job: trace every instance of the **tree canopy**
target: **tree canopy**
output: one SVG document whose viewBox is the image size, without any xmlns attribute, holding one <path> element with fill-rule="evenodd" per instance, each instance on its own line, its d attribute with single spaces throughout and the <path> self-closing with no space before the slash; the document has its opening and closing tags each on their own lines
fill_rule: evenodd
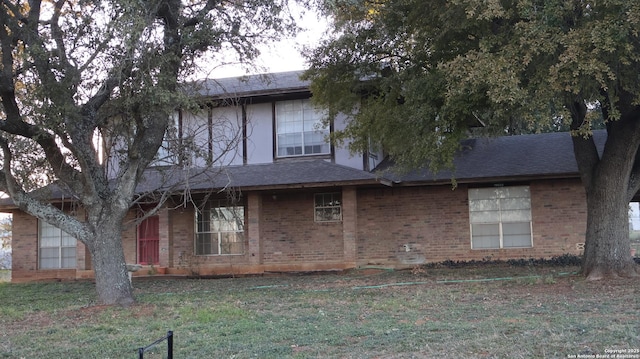
<svg viewBox="0 0 640 359">
<path fill-rule="evenodd" d="M 587 195 L 588 213 L 584 272 L 594 279 L 609 275 L 629 275 L 635 271 L 629 253 L 627 205 L 640 189 L 640 162 L 636 161 L 640 139 L 640 2 L 620 0 L 591 1 L 585 0 L 484 0 L 338 0 L 324 2 L 324 11 L 334 19 L 333 35 L 307 54 L 311 67 L 305 75 L 311 80 L 315 102 L 328 108 L 330 115 L 349 113 L 350 122 L 344 131 L 336 134 L 335 140 L 354 138 L 350 143 L 353 150 L 366 151 L 372 144 L 380 146 L 402 167 L 422 167 L 428 162 L 434 170 L 450 164 L 461 139 L 468 136 L 469 123 L 476 121 L 485 125 L 485 130 L 494 134 L 506 134 L 518 129 L 536 132 L 564 128 L 572 129 L 575 156 Z M 594 123 L 601 119 L 605 122 L 607 140 L 603 154 L 599 153 L 591 136 Z"/>
<path fill-rule="evenodd" d="M 415 0 L 383 1 L 325 1 L 324 10 L 334 18 L 334 34 L 307 55 L 312 66 L 306 75 L 313 80 L 314 100 L 332 109 L 331 113 L 355 113 L 343 137 L 354 137 L 353 149 L 364 150 L 369 144 L 369 138 L 378 143 L 401 164 L 418 165 L 435 158 L 450 159 L 452 151 L 467 133 L 469 122 L 480 120 L 496 133 L 505 133 L 515 126 L 534 132 L 571 124 L 572 118 L 566 104 L 580 102 L 594 109 L 603 104 L 612 104 L 609 120 L 617 119 L 626 106 L 638 100 L 638 76 L 640 53 L 638 38 L 640 3 L 624 1 L 547 1 L 497 0 L 488 1 L 454 0 L 419 1 Z M 585 121 L 573 125 L 588 134 L 592 120 L 600 116 L 597 111 L 589 111 Z"/>
<path fill-rule="evenodd" d="M 212 67 L 219 64 L 234 61 L 250 64 L 258 55 L 257 45 L 293 33 L 295 25 L 289 13 L 287 0 L 256 0 L 238 1 L 216 0 L 157 0 L 145 1 L 115 0 L 4 0 L 0 6 L 0 190 L 8 193 L 18 208 L 58 227 L 84 243 L 91 253 L 100 300 L 106 304 L 130 304 L 133 300 L 124 262 L 121 239 L 122 223 L 136 196 L 136 186 L 155 157 L 177 109 L 193 106 L 193 98 L 184 95 L 181 85 L 199 69 L 194 66 L 198 61 Z M 36 191 L 52 183 L 83 210 L 83 216 L 49 204 L 47 192 Z M 107 154 L 97 138 L 111 142 Z M 114 171 L 110 172 L 108 166 L 115 163 Z"/>
</svg>

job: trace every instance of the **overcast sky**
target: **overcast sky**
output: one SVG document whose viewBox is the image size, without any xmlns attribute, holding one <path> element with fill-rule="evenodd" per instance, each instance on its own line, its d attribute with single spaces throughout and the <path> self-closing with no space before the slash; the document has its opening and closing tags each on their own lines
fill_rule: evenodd
<svg viewBox="0 0 640 359">
<path fill-rule="evenodd" d="M 218 67 L 212 70 L 208 77 L 213 78 L 219 78 L 240 76 L 250 74 L 280 72 L 306 69 L 304 60 L 300 53 L 303 46 L 316 44 L 321 38 L 327 26 L 326 20 L 320 19 L 316 13 L 310 11 L 306 11 L 299 24 L 303 29 L 295 39 L 289 39 L 283 40 L 268 47 L 261 47 L 261 55 L 258 61 L 259 68 L 253 69 L 244 69 L 236 65 L 230 65 Z"/>
</svg>

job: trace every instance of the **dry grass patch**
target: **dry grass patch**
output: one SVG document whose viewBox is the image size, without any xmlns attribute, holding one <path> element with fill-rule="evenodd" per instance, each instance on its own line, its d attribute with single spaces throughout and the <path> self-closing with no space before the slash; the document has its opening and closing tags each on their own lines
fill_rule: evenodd
<svg viewBox="0 0 640 359">
<path fill-rule="evenodd" d="M 175 357 L 184 358 L 548 358 L 561 358 L 581 354 L 604 354 L 607 349 L 640 348 L 640 284 L 637 279 L 594 283 L 573 275 L 574 267 L 529 267 L 483 266 L 476 268 L 452 269 L 437 268 L 424 271 L 353 271 L 340 274 L 279 276 L 208 280 L 169 280 L 157 279 L 134 282 L 138 304 L 127 309 L 95 306 L 92 283 L 83 282 L 0 285 L 0 325 L 3 329 L 0 339 L 0 358 L 64 357 L 69 358 L 136 358 L 136 349 L 174 330 Z"/>
</svg>

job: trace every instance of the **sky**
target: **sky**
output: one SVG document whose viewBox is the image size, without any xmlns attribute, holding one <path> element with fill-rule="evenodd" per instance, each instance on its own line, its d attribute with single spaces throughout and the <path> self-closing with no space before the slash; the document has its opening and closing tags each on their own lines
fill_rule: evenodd
<svg viewBox="0 0 640 359">
<path fill-rule="evenodd" d="M 260 47 L 261 53 L 257 63 L 258 67 L 247 70 L 237 65 L 230 65 L 217 67 L 210 72 L 208 77 L 215 78 L 219 78 L 241 76 L 251 74 L 293 71 L 306 69 L 306 65 L 304 59 L 300 53 L 303 46 L 308 45 L 314 45 L 318 43 L 327 27 L 327 23 L 326 19 L 321 18 L 313 11 L 306 10 L 304 14 L 302 14 L 298 25 L 303 29 L 294 39 L 285 39 L 266 47 Z"/>
</svg>

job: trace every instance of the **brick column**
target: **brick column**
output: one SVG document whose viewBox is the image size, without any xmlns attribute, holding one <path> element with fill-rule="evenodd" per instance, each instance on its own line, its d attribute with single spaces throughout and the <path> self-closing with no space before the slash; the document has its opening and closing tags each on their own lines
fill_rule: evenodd
<svg viewBox="0 0 640 359">
<path fill-rule="evenodd" d="M 81 270 L 91 269 L 90 268 L 91 263 L 90 258 L 90 254 L 87 247 L 81 241 L 77 240 L 76 245 L 76 269 Z"/>
<path fill-rule="evenodd" d="M 76 240 L 76 265 L 75 269 L 80 270 L 87 270 L 91 269 L 91 256 L 89 250 L 80 240 Z M 78 219 L 81 220 L 86 217 L 86 213 L 83 209 L 79 208 L 74 216 Z"/>
<path fill-rule="evenodd" d="M 342 196 L 343 235 L 344 261 L 345 269 L 350 268 L 355 268 L 357 265 L 357 192 L 355 187 L 343 187 Z"/>
<path fill-rule="evenodd" d="M 158 214 L 159 240 L 159 265 L 163 267 L 169 267 L 173 265 L 172 260 L 172 247 L 170 239 L 170 229 L 169 210 L 165 207 L 158 211 L 157 216 Z"/>
<path fill-rule="evenodd" d="M 35 271 L 38 267 L 38 220 L 23 211 L 17 210 L 13 213 L 12 226 L 12 266 L 13 274 L 12 278 L 15 278 L 16 273 L 21 273 L 24 271 Z"/>
<path fill-rule="evenodd" d="M 262 194 L 254 192 L 249 192 L 247 198 L 247 220 L 248 231 L 246 231 L 248 238 L 248 247 L 249 263 L 252 265 L 258 265 L 262 264 L 263 249 L 262 246 L 261 226 L 260 226 L 262 214 Z"/>
</svg>

